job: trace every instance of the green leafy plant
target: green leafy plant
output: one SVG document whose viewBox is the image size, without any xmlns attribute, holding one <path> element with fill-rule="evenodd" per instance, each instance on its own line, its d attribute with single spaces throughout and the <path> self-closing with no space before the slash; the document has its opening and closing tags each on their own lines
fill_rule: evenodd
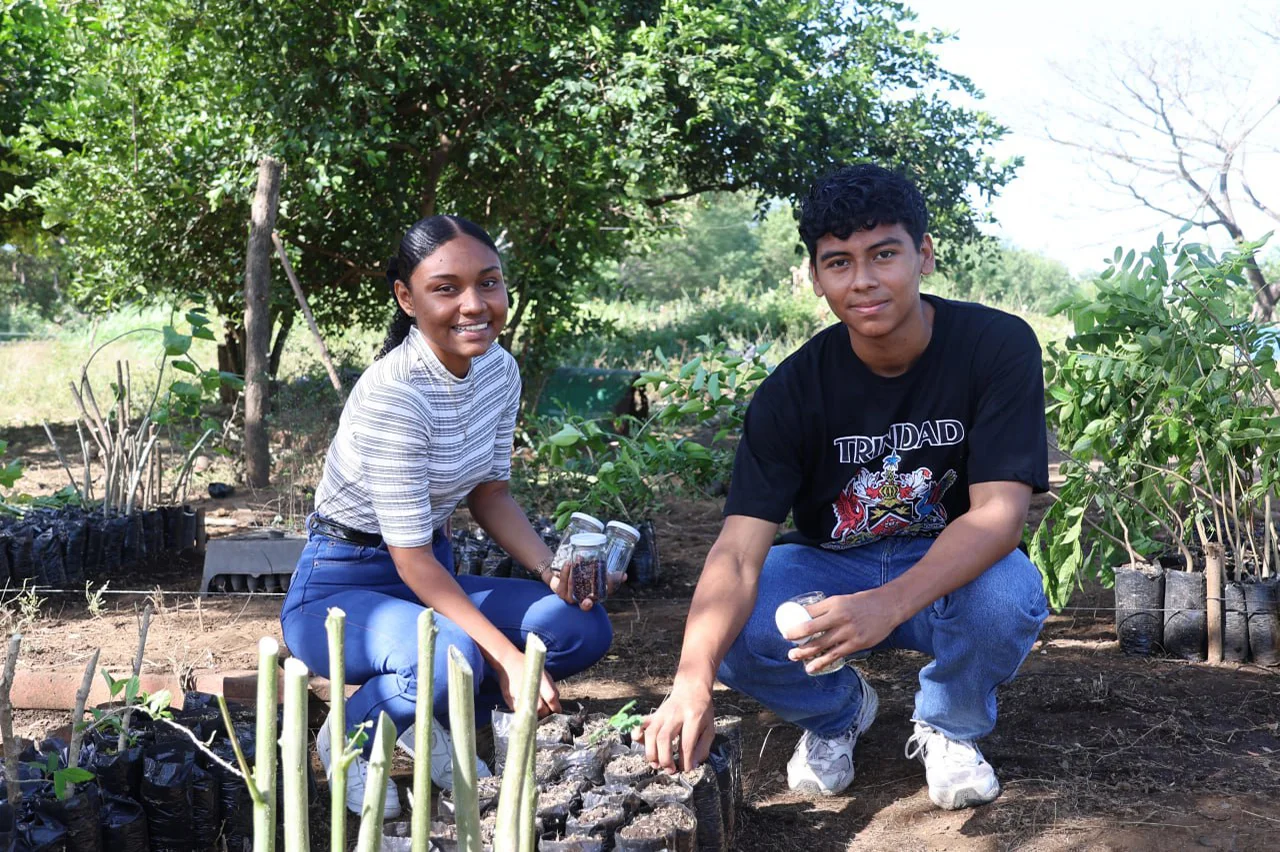
<svg viewBox="0 0 1280 852">
<path fill-rule="evenodd" d="M 740 432 L 750 395 L 771 370 L 763 361 L 768 345 L 743 353 L 731 353 L 725 345 L 703 336 L 704 353 L 682 364 L 656 352 L 658 360 L 668 364 L 667 368 L 643 373 L 635 383 L 655 399 L 654 412 L 644 420 L 631 416 L 602 421 L 570 416 L 558 424 L 543 423 L 544 439 L 535 439 L 534 472 L 543 488 L 565 496 L 555 507 L 556 524 L 563 526 L 572 512 L 583 511 L 636 520 L 644 518 L 660 504 L 663 495 L 679 491 L 702 491 L 716 481 L 727 481 L 732 462 L 732 448 L 722 445 L 725 439 Z M 707 445 L 696 438 L 695 433 L 716 430 Z"/>
<path fill-rule="evenodd" d="M 136 505 L 146 506 L 163 500 L 163 473 L 154 450 L 162 428 L 173 444 L 187 451 L 168 492 L 169 501 L 183 499 L 196 453 L 222 427 L 219 421 L 202 413 L 222 387 L 243 389 L 243 379 L 231 373 L 201 367 L 190 352 L 194 339 L 215 340 L 208 318 L 199 309 L 185 312 L 183 331 L 173 322 L 161 328 L 134 328 L 97 346 L 82 366 L 80 380 L 70 388 L 81 416 L 76 425 L 85 466 L 82 486 L 72 487 L 83 502 L 93 501 L 93 477 L 89 468 L 88 437 L 96 446 L 105 469 L 103 503 L 108 512 L 131 512 Z M 90 364 L 105 347 L 125 336 L 140 333 L 160 334 L 163 341 L 156 386 L 145 404 L 136 405 L 127 362 L 116 361 L 117 380 L 110 385 L 111 394 L 104 411 L 88 378 Z M 175 376 L 165 385 L 165 367 L 171 367 Z"/>
<path fill-rule="evenodd" d="M 0 486 L 7 489 L 13 487 L 23 474 L 23 466 L 21 461 L 17 459 L 6 461 L 0 458 Z M 0 440 L 0 457 L 7 451 L 8 441 Z"/>
<path fill-rule="evenodd" d="M 98 618 L 102 616 L 105 611 L 104 597 L 109 585 L 109 581 L 105 582 L 95 591 L 90 580 L 86 580 L 85 585 L 85 593 L 87 610 L 93 618 Z"/>
<path fill-rule="evenodd" d="M 59 757 L 57 752 L 46 752 L 44 762 L 35 762 L 28 764 L 40 770 L 44 777 L 52 780 L 56 800 L 65 801 L 68 797 L 72 785 L 93 780 L 97 777 L 93 772 L 79 767 L 59 767 Z"/>
<path fill-rule="evenodd" d="M 1061 464 L 1065 482 L 1031 541 L 1031 553 L 1044 574 L 1051 604 L 1061 608 L 1083 576 L 1090 572 L 1109 585 L 1116 564 L 1146 562 L 1172 550 L 1189 571 L 1198 563 L 1194 549 L 1222 543 L 1235 574 L 1268 573 L 1280 557 L 1270 510 L 1280 474 L 1275 460 L 1280 452 L 1280 376 L 1267 330 L 1235 312 L 1230 293 L 1245 283 L 1243 271 L 1260 244 L 1246 244 L 1220 258 L 1201 244 L 1165 244 L 1162 238 L 1145 254 L 1118 251 L 1095 285 L 1093 295 L 1074 297 L 1061 307 L 1074 321 L 1076 333 L 1061 346 L 1050 345 L 1046 367 L 1049 423 L 1070 458 Z"/>
<path fill-rule="evenodd" d="M 81 730 L 103 730 L 117 736 L 123 733 L 129 745 L 137 744 L 136 737 L 124 729 L 121 717 L 126 710 L 141 712 L 153 719 L 172 719 L 172 696 L 169 690 L 161 690 L 154 693 L 148 693 L 140 689 L 140 679 L 135 676 L 124 678 L 115 678 L 104 668 L 100 672 L 107 685 L 109 694 L 113 700 L 122 699 L 122 706 L 105 710 L 98 708 L 90 708 L 91 722 L 80 723 Z"/>
<path fill-rule="evenodd" d="M 622 707 L 609 718 L 607 727 L 602 727 L 595 732 L 588 741 L 590 745 L 596 745 L 612 733 L 623 734 L 632 731 L 643 722 L 644 716 L 630 712 L 637 704 L 637 700 L 631 700 Z"/>
</svg>

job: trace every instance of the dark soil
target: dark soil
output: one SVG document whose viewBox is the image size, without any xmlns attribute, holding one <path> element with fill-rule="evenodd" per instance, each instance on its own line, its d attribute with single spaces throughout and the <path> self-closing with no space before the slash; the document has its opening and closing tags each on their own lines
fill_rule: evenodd
<svg viewBox="0 0 1280 852">
<path fill-rule="evenodd" d="M 858 743 L 858 778 L 844 794 L 815 802 L 789 794 L 784 767 L 800 733 L 749 699 L 719 686 L 715 694 L 717 716 L 742 715 L 745 808 L 739 816 L 737 849 L 753 852 L 849 850 L 1141 850 L 1274 848 L 1280 813 L 1280 684 L 1277 670 L 1242 664 L 1211 665 L 1120 655 L 1116 640 L 1110 591 L 1089 587 L 1076 593 L 1068 610 L 1052 616 L 1018 678 L 1000 690 L 1000 725 L 980 746 L 1001 778 L 1004 793 L 991 806 L 956 812 L 939 811 L 927 799 L 923 767 L 903 757 L 918 669 L 926 660 L 910 652 L 880 653 L 858 664 L 881 697 L 879 718 Z M 279 596 L 261 595 L 197 600 L 199 563 L 181 557 L 111 581 L 111 589 L 142 593 L 106 596 L 100 614 L 90 614 L 84 594 L 45 594 L 39 618 L 26 627 L 20 668 L 79 671 L 93 647 L 103 646 L 103 665 L 117 672 L 128 666 L 136 639 L 136 611 L 149 600 L 156 609 L 144 670 L 178 672 L 188 685 L 204 671 L 254 667 L 257 637 L 278 635 Z M 718 500 L 673 502 L 654 518 L 663 563 L 657 583 L 641 589 L 624 586 L 605 603 L 615 627 L 615 647 L 592 671 L 559 684 L 565 706 L 609 715 L 634 697 L 641 713 L 658 706 L 670 688 L 694 582 L 721 523 Z M 253 492 L 240 487 L 230 500 L 202 500 L 212 519 L 211 536 L 269 523 L 300 499 L 293 489 Z M 65 726 L 69 714 L 18 712 L 15 733 L 35 737 Z M 50 458 L 26 456 L 46 494 L 60 487 L 66 476 Z M 395 765 L 396 780 L 407 787 L 411 766 L 401 755 Z M 5 436 L 38 448 L 44 434 L 16 435 Z M 316 829 L 318 849 L 328 838 Z M 1033 507 L 1033 523 L 1045 504 Z"/>
</svg>

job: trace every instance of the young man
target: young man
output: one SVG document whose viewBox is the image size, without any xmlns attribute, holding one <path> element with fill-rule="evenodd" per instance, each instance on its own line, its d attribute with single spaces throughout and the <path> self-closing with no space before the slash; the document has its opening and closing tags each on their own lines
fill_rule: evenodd
<svg viewBox="0 0 1280 852">
<path fill-rule="evenodd" d="M 923 197 L 907 179 L 872 164 L 844 168 L 817 183 L 803 203 L 799 232 L 809 252 L 814 288 L 841 321 L 808 341 L 760 386 L 748 410 L 720 535 L 709 553 L 692 602 L 680 661 L 670 696 L 645 723 L 642 735 L 649 760 L 668 771 L 705 760 L 713 733 L 712 687 L 715 679 L 753 697 L 804 732 L 786 769 L 792 790 L 833 796 L 854 780 L 853 747 L 876 716 L 877 695 L 851 664 L 829 674 L 815 674 L 859 651 L 908 647 L 934 657 L 921 671 L 906 755 L 922 759 L 932 802 L 948 809 L 984 804 L 999 795 L 999 782 L 974 742 L 994 729 L 997 686 L 1012 678 L 1035 640 L 1048 611 L 1038 571 L 1018 548 L 1031 495 L 1048 489 L 1041 355 L 1034 333 L 1021 319 L 989 308 L 920 295 L 919 284 L 935 263 Z M 813 620 L 781 635 L 773 618 L 779 603 L 817 589 L 826 599 L 806 607 Z M 791 513 L 797 531 L 774 545 L 778 527 Z"/>
</svg>

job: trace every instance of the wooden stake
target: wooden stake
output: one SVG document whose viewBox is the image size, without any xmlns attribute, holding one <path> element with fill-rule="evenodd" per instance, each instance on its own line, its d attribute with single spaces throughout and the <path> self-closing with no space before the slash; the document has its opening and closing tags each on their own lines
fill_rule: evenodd
<svg viewBox="0 0 1280 852">
<path fill-rule="evenodd" d="M 480 822 L 477 792 L 477 763 L 475 747 L 474 676 L 471 667 L 456 646 L 450 646 L 448 654 L 449 715 L 453 746 L 452 752 L 455 814 L 459 852 L 481 852 Z"/>
<path fill-rule="evenodd" d="M 276 836 L 276 789 L 277 757 L 276 753 L 278 698 L 277 665 L 279 645 L 273 638 L 265 637 L 259 641 L 259 661 L 257 682 L 256 735 L 256 755 L 253 782 L 258 794 L 254 801 L 253 818 L 254 852 L 274 852 Z"/>
<path fill-rule="evenodd" d="M 348 766 L 346 759 L 347 741 L 345 717 L 345 613 L 341 608 L 329 608 L 325 623 L 328 645 L 330 692 L 330 711 L 328 720 L 331 749 L 330 768 L 330 852 L 342 852 L 346 847 L 346 781 Z"/>
<path fill-rule="evenodd" d="M 85 669 L 81 684 L 75 696 L 75 705 L 72 716 L 72 731 L 68 754 L 68 766 L 73 768 L 78 766 L 83 735 L 83 721 L 86 703 L 96 671 L 101 649 L 97 648 L 93 653 Z"/>
<path fill-rule="evenodd" d="M 3 737 L 4 761 L 7 786 L 7 801 L 16 807 L 21 800 L 21 791 L 19 782 L 18 745 L 13 735 L 11 693 L 22 637 L 20 633 L 10 635 L 7 655 L 2 678 L 0 678 L 0 737 Z"/>
<path fill-rule="evenodd" d="M 143 612 L 139 628 L 139 641 L 134 661 L 132 674 L 132 678 L 140 678 L 144 657 L 144 653 L 148 635 L 152 613 L 152 609 L 149 604 Z M 122 717 L 122 725 L 117 744 L 117 751 L 122 753 L 126 750 L 127 744 L 128 730 L 132 713 L 132 708 L 127 706 Z"/>
<path fill-rule="evenodd" d="M 510 736 L 499 797 L 496 829 L 493 844 L 494 852 L 518 852 L 522 806 L 524 798 L 524 772 L 529 750 L 533 749 L 536 735 L 538 694 L 546 652 L 545 644 L 532 632 L 526 641 L 523 680 L 520 685 L 514 722 Z"/>
<path fill-rule="evenodd" d="M 272 239 L 286 276 L 289 281 L 310 330 L 317 345 L 322 362 L 325 367 L 332 385 L 341 399 L 345 402 L 346 396 L 326 344 L 315 321 L 306 297 L 294 272 L 278 233 L 272 232 Z"/>
<path fill-rule="evenodd" d="M 82 507 L 85 505 L 85 496 L 81 491 L 79 486 L 74 476 L 71 472 L 64 456 L 55 438 L 47 421 L 42 421 L 42 425 L 60 463 L 69 479 L 71 486 L 78 496 Z"/>
<path fill-rule="evenodd" d="M 415 755 L 413 775 L 413 808 L 411 822 L 411 852 L 427 852 L 429 846 L 431 801 L 430 756 L 432 752 L 434 659 L 436 632 L 433 609 L 427 607 L 419 614 L 417 622 L 418 663 L 417 674 L 417 694 L 415 708 Z"/>
<path fill-rule="evenodd" d="M 1220 542 L 1212 542 L 1206 548 L 1206 566 L 1205 570 L 1206 588 L 1206 617 L 1208 637 L 1208 662 L 1219 663 L 1223 661 L 1223 595 L 1224 591 L 1223 578 L 1224 549 Z"/>
<path fill-rule="evenodd" d="M 285 852 L 310 852 L 309 829 L 309 815 L 306 777 L 308 753 L 307 695 L 307 665 L 295 657 L 284 660 L 284 724 L 280 739 L 281 747 L 281 771 L 283 775 L 283 808 Z"/>
<path fill-rule="evenodd" d="M 396 736 L 395 726 L 385 712 L 379 712 L 367 773 L 356 852 L 378 852 L 381 848 L 386 796 L 386 781 L 390 771 Z"/>
</svg>

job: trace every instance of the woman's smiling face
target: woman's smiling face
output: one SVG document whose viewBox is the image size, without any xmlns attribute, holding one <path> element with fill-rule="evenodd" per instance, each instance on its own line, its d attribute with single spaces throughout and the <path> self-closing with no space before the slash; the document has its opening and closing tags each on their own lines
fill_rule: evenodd
<svg viewBox="0 0 1280 852">
<path fill-rule="evenodd" d="M 462 377 L 468 373 L 472 358 L 482 355 L 497 338 L 506 321 L 509 305 L 508 296 L 498 256 L 492 249 L 470 236 L 459 234 L 419 262 L 410 275 L 408 282 L 399 279 L 395 285 L 396 296 L 402 308 L 414 318 L 415 324 L 441 363 L 454 375 Z"/>
</svg>

